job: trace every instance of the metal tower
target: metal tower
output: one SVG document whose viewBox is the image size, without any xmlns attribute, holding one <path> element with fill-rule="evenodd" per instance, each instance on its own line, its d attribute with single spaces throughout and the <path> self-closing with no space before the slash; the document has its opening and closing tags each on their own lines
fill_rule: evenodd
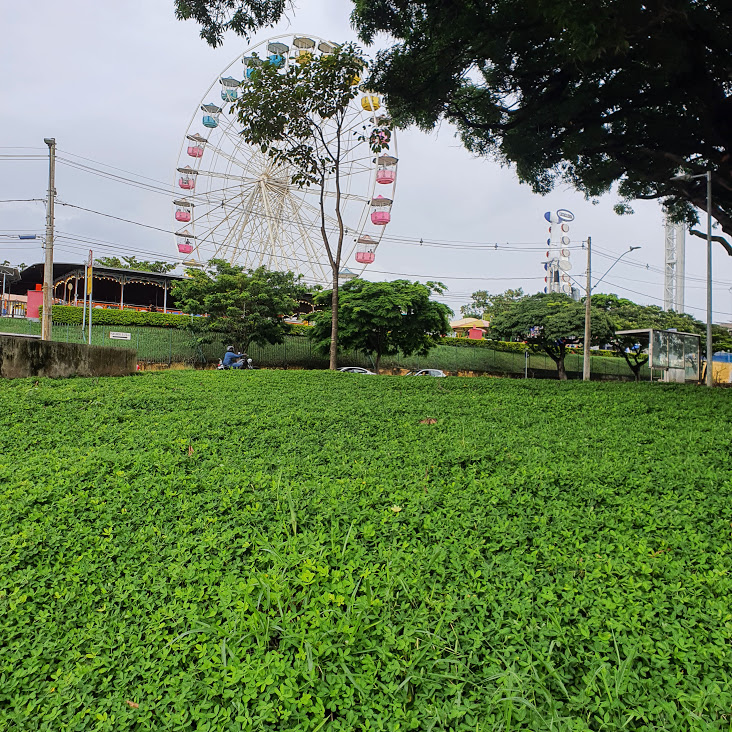
<svg viewBox="0 0 732 732">
<path fill-rule="evenodd" d="M 543 265 L 546 272 L 544 293 L 559 292 L 574 296 L 569 273 L 571 268 L 570 251 L 569 222 L 574 221 L 574 215 L 566 209 L 560 209 L 555 212 L 546 212 L 543 217 L 550 224 L 549 231 L 550 236 L 547 240 L 548 250 L 546 254 L 547 259 Z"/>
<path fill-rule="evenodd" d="M 664 311 L 673 310 L 677 312 L 684 312 L 684 304 L 685 260 L 685 226 L 681 224 L 675 224 L 665 219 L 665 255 L 664 278 Z"/>
</svg>

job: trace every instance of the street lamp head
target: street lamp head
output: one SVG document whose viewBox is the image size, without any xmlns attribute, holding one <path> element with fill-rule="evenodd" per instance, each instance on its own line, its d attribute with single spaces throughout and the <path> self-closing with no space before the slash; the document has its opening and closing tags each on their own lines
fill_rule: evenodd
<svg viewBox="0 0 732 732">
<path fill-rule="evenodd" d="M 55 138 L 44 138 L 44 143 L 48 145 L 49 146 L 54 146 L 56 141 L 55 142 Z"/>
<path fill-rule="evenodd" d="M 629 249 L 630 252 L 643 248 L 640 246 L 630 246 Z"/>
<path fill-rule="evenodd" d="M 694 175 L 687 173 L 681 173 L 674 176 L 669 179 L 670 181 L 675 182 L 679 182 L 690 181 L 703 178 L 711 179 L 711 171 L 706 171 L 708 172 L 702 174 Z"/>
</svg>

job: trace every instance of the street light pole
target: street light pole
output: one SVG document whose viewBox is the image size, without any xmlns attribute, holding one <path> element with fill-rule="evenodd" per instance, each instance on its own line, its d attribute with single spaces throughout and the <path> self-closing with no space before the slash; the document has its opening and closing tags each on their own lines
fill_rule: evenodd
<svg viewBox="0 0 732 732">
<path fill-rule="evenodd" d="M 44 142 L 49 146 L 49 181 L 47 207 L 43 288 L 43 303 L 41 327 L 43 340 L 51 340 L 52 320 L 53 259 L 54 209 L 55 185 L 55 147 L 56 143 L 54 138 L 44 138 Z"/>
<path fill-rule="evenodd" d="M 706 336 L 707 343 L 706 350 L 707 363 L 706 376 L 706 386 L 710 388 L 713 386 L 713 357 L 712 334 L 712 218 L 712 171 L 707 169 L 706 173 L 694 175 L 686 173 L 682 173 L 672 177 L 670 181 L 689 181 L 706 177 L 707 229 L 707 311 Z"/>
<path fill-rule="evenodd" d="M 587 265 L 586 288 L 585 318 L 584 331 L 583 354 L 583 381 L 590 381 L 590 369 L 591 316 L 591 237 L 588 235 L 587 244 Z"/>
</svg>

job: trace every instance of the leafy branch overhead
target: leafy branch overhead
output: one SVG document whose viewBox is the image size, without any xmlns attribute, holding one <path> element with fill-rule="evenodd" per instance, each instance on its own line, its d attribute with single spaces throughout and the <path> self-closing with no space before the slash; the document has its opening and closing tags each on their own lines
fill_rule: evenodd
<svg viewBox="0 0 732 732">
<path fill-rule="evenodd" d="M 526 3 L 519 0 L 449 3 L 436 0 L 353 0 L 352 22 L 363 42 L 370 43 L 381 33 L 394 41 L 392 46 L 379 52 L 367 82 L 370 88 L 385 95 L 390 113 L 399 124 L 431 129 L 443 118 L 454 124 L 467 149 L 514 166 L 519 178 L 540 193 L 547 193 L 557 184 L 568 183 L 591 199 L 616 187 L 621 199 L 617 213 L 631 213 L 633 199 L 660 199 L 675 219 L 695 222 L 695 208 L 706 208 L 706 189 L 704 180 L 670 181 L 679 171 L 699 175 L 711 169 L 713 180 L 713 215 L 725 233 L 732 234 L 732 55 L 732 17 L 727 3 L 672 0 L 663 3 L 620 0 L 602 3 L 571 0 Z M 285 11 L 283 0 L 177 0 L 178 17 L 198 19 L 207 42 L 220 43 L 226 29 L 245 34 L 276 21 Z"/>
</svg>

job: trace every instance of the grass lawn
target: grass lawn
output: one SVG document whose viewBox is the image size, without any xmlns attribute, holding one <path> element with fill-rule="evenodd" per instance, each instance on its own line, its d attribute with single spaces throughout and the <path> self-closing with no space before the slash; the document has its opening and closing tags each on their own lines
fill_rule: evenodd
<svg viewBox="0 0 732 732">
<path fill-rule="evenodd" d="M 729 391 L 669 385 L 355 376 L 325 372 L 189 372 L 149 373 L 118 379 L 0 381 L 0 730 L 61 730 L 393 730 L 729 730 L 732 711 L 732 404 Z"/>
</svg>

